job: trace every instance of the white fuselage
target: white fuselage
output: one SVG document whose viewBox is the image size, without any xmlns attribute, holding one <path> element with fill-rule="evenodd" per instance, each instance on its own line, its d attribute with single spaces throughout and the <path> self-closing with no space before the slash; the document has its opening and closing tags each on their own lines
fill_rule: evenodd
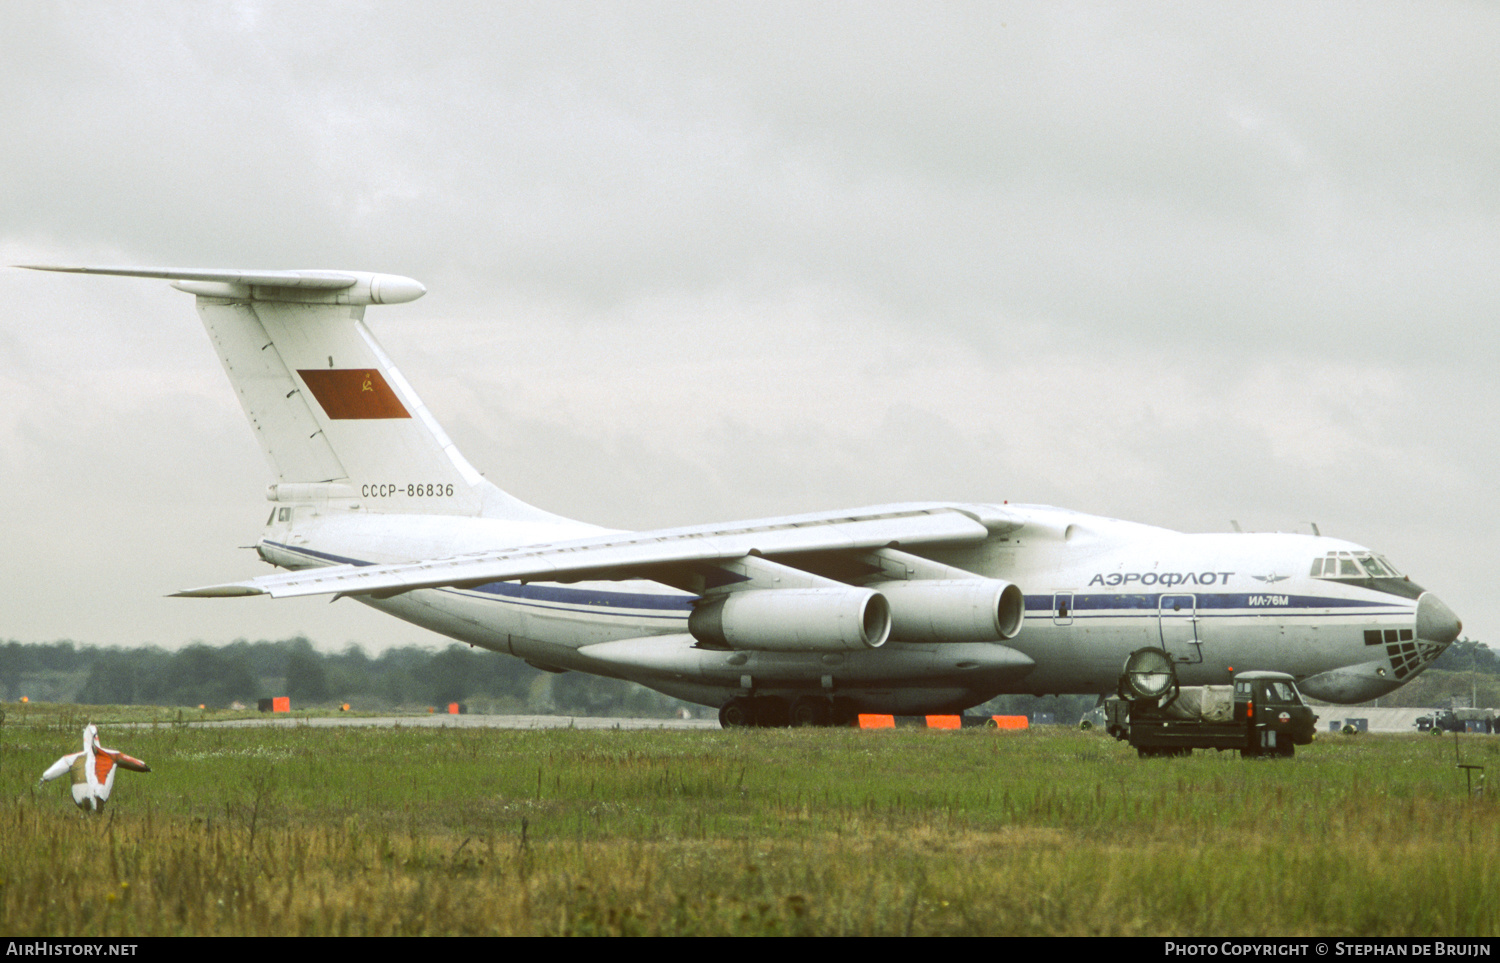
<svg viewBox="0 0 1500 963">
<path fill-rule="evenodd" d="M 1187 534 L 1047 507 L 1006 505 L 1024 524 L 975 544 L 930 549 L 917 554 L 980 575 L 1015 583 L 1025 591 L 1026 613 L 1021 633 L 1007 642 L 889 643 L 878 649 L 842 653 L 721 651 L 697 645 L 687 629 L 693 594 L 648 581 L 553 583 L 494 582 L 469 588 L 420 589 L 383 599 L 360 596 L 368 605 L 456 639 L 525 659 L 533 665 L 627 678 L 691 701 L 717 706 L 747 692 L 795 695 L 802 692 L 843 695 L 868 708 L 909 713 L 964 708 L 1002 693 L 1107 693 L 1114 689 L 1125 658 L 1140 647 L 1164 647 L 1173 657 L 1184 685 L 1227 683 L 1235 670 L 1272 669 L 1292 673 L 1309 695 L 1339 702 L 1362 701 L 1393 690 L 1442 651 L 1415 638 L 1420 588 L 1403 579 L 1393 586 L 1309 576 L 1312 561 L 1332 552 L 1366 550 L 1338 539 L 1292 534 Z M 258 546 L 264 558 L 288 569 L 331 564 L 399 562 L 588 537 L 605 531 L 582 523 L 519 522 L 429 515 L 391 516 L 301 506 L 268 529 Z"/>
</svg>

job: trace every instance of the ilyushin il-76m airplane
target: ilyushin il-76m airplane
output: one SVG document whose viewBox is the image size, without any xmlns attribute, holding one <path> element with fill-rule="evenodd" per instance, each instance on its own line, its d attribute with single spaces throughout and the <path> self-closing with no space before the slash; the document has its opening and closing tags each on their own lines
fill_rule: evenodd
<svg viewBox="0 0 1500 963">
<path fill-rule="evenodd" d="M 1183 685 L 1227 683 L 1239 669 L 1287 671 L 1315 699 L 1354 704 L 1392 691 L 1426 668 L 1462 630 L 1455 613 L 1373 550 L 1317 534 L 1189 534 L 1038 505 L 917 502 L 639 532 L 611 530 L 549 514 L 500 491 L 463 457 L 365 326 L 365 307 L 414 301 L 426 288 L 407 277 L 348 271 L 263 271 L 37 266 L 40 270 L 164 279 L 191 295 L 272 470 L 271 511 L 256 547 L 261 559 L 286 571 L 177 593 L 189 597 L 343 595 L 448 637 L 523 659 L 538 668 L 618 677 L 718 711 L 723 726 L 836 724 L 862 712 L 914 714 L 962 711 L 1000 694 L 1103 694 L 1114 690 L 1127 657 L 1149 647 L 1168 654 Z"/>
</svg>

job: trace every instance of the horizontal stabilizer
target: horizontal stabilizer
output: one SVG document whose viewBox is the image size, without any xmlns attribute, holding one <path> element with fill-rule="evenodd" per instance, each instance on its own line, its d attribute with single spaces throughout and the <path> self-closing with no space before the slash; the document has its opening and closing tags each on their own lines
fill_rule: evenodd
<svg viewBox="0 0 1500 963">
<path fill-rule="evenodd" d="M 427 291 L 421 283 L 406 277 L 368 272 L 315 270 L 271 271 L 260 270 L 28 265 L 16 265 L 25 269 L 54 272 L 173 280 L 179 289 L 198 295 L 244 300 L 294 301 L 304 300 L 353 304 L 388 304 L 409 302 L 421 297 Z"/>
</svg>

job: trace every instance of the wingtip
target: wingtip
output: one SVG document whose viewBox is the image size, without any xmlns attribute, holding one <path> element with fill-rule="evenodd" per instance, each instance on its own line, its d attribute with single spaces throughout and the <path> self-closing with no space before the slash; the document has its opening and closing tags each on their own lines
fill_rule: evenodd
<svg viewBox="0 0 1500 963">
<path fill-rule="evenodd" d="M 214 598 L 254 596 L 267 594 L 264 590 L 250 586 L 239 584 L 230 584 L 204 587 L 172 593 L 169 597 L 190 598 Z"/>
</svg>

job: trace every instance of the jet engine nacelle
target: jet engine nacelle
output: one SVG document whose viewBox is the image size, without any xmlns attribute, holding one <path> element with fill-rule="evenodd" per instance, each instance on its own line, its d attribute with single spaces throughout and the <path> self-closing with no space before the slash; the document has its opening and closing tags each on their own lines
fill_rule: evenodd
<svg viewBox="0 0 1500 963">
<path fill-rule="evenodd" d="M 1001 580 L 975 578 L 971 579 L 919 579 L 878 582 L 867 586 L 885 596 L 890 606 L 892 618 L 892 637 L 903 642 L 965 642 L 1010 640 L 1019 633 L 1025 614 L 1025 598 L 1019 586 Z"/>
<path fill-rule="evenodd" d="M 747 590 L 699 603 L 689 617 L 689 632 L 701 643 L 741 650 L 816 652 L 837 652 L 881 647 L 890 636 L 892 623 L 890 606 L 882 595 L 867 588 L 834 588 Z"/>
</svg>

